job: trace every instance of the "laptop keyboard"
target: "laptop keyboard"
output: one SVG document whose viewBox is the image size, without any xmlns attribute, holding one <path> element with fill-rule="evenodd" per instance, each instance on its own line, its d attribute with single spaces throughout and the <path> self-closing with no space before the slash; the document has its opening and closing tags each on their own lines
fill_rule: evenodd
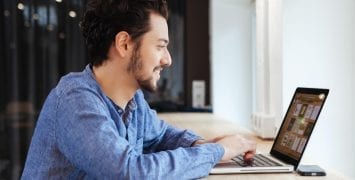
<svg viewBox="0 0 355 180">
<path fill-rule="evenodd" d="M 235 163 L 241 167 L 268 167 L 277 166 L 281 166 L 281 164 L 274 161 L 270 159 L 264 155 L 260 154 L 256 154 L 252 160 L 248 161 L 244 161 L 243 157 L 242 155 L 236 156 L 236 157 L 232 159 Z"/>
</svg>

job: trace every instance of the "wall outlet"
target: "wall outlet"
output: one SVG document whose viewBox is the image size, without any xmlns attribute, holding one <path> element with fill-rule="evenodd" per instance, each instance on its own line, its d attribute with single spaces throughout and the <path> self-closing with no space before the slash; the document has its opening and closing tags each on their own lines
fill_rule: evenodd
<svg viewBox="0 0 355 180">
<path fill-rule="evenodd" d="M 205 81 L 201 80 L 193 80 L 192 83 L 192 106 L 195 108 L 201 108 L 205 107 Z"/>
</svg>

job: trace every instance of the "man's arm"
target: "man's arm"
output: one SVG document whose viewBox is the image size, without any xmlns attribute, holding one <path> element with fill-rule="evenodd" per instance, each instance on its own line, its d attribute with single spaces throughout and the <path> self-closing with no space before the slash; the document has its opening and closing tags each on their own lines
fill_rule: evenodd
<svg viewBox="0 0 355 180">
<path fill-rule="evenodd" d="M 173 150 L 180 147 L 191 147 L 193 144 L 195 142 L 202 139 L 202 138 L 189 130 L 185 130 L 173 127 L 157 117 L 155 111 L 149 109 L 146 111 L 150 111 L 145 115 L 147 115 L 145 121 L 148 124 L 145 126 L 146 132 L 150 132 L 145 134 L 145 152 L 156 152 L 166 150 Z"/>
<path fill-rule="evenodd" d="M 114 178 L 121 179 L 166 179 L 170 177 L 176 178 L 191 179 L 202 177 L 208 175 L 210 169 L 220 160 L 224 153 L 223 146 L 216 144 L 206 144 L 194 147 L 178 148 L 171 150 L 148 154 L 141 154 L 137 153 L 127 140 L 119 136 L 114 122 L 106 111 L 102 110 L 99 106 L 104 106 L 98 97 L 88 91 L 75 89 L 59 99 L 62 104 L 58 104 L 57 118 L 58 116 L 56 135 L 58 147 L 61 152 L 77 168 L 85 172 L 92 177 L 99 177 L 105 179 L 110 179 Z M 74 91 L 81 91 L 79 93 Z"/>
<path fill-rule="evenodd" d="M 144 126 L 145 131 L 144 136 L 144 147 L 145 153 L 149 153 L 167 150 L 173 150 L 179 147 L 191 147 L 195 141 L 202 139 L 202 138 L 191 131 L 177 128 L 170 125 L 164 121 L 159 119 L 155 110 L 152 110 L 149 105 L 144 98 L 143 92 L 139 90 L 136 95 L 135 98 L 138 108 L 143 112 L 142 121 L 145 123 Z"/>
<path fill-rule="evenodd" d="M 250 160 L 255 155 L 256 143 L 245 138 L 237 134 L 231 135 L 225 135 L 213 138 L 214 139 L 205 140 L 195 134 L 191 131 L 186 130 L 182 130 L 173 127 L 161 120 L 159 120 L 155 111 L 151 110 L 149 106 L 143 97 L 139 98 L 136 98 L 142 100 L 139 103 L 146 112 L 146 116 L 145 121 L 146 123 L 145 128 L 147 128 L 150 133 L 145 135 L 149 145 L 145 152 L 155 152 L 165 150 L 170 150 L 175 149 L 179 147 L 185 147 L 196 146 L 209 143 L 215 143 L 220 145 L 224 148 L 225 152 L 221 160 L 229 160 L 236 156 L 240 154 L 244 154 L 244 160 Z M 139 95 L 143 96 L 142 92 L 137 94 Z"/>
</svg>

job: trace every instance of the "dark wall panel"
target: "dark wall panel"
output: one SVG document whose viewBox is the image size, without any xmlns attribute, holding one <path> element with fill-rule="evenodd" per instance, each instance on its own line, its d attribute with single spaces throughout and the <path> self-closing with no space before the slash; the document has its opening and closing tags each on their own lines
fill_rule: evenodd
<svg viewBox="0 0 355 180">
<path fill-rule="evenodd" d="M 33 0 L 19 1 L 5 0 L 0 2 L 0 82 L 1 80 L 0 92 L 0 179 L 19 179 L 22 172 L 23 166 L 35 124 L 43 103 L 50 90 L 56 85 L 60 77 L 65 74 L 72 71 L 81 71 L 87 63 L 84 41 L 83 40 L 78 26 L 84 4 L 82 0 L 70 0 L 59 3 L 54 0 Z M 73 17 L 68 16 L 69 11 L 75 11 L 77 16 Z"/>
<path fill-rule="evenodd" d="M 206 91 L 205 90 L 206 98 L 205 100 L 207 105 L 210 104 L 210 62 L 209 39 L 209 1 L 203 0 L 186 0 L 186 22 L 185 20 L 186 28 L 186 37 L 185 50 L 186 54 L 185 69 L 185 90 L 187 102 L 188 107 L 192 105 L 192 80 L 204 80 L 206 84 L 205 83 Z"/>
</svg>

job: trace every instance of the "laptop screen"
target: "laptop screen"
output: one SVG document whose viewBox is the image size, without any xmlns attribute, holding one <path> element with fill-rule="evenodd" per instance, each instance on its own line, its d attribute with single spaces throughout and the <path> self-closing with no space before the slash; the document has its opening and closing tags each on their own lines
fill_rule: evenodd
<svg viewBox="0 0 355 180">
<path fill-rule="evenodd" d="M 301 158 L 311 134 L 322 108 L 328 94 L 329 90 L 325 89 L 298 88 L 297 88 L 284 119 L 277 136 L 274 144 L 271 151 L 271 154 L 281 157 L 281 159 L 286 159 L 286 162 L 290 163 L 297 166 Z"/>
</svg>

